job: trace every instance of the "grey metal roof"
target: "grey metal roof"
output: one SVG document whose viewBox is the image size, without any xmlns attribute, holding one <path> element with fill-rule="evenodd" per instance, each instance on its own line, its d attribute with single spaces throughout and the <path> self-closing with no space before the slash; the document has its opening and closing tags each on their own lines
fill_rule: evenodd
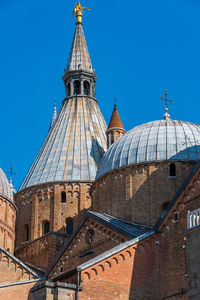
<svg viewBox="0 0 200 300">
<path fill-rule="evenodd" d="M 88 214 L 88 216 L 98 217 L 97 218 L 108 223 L 117 229 L 119 229 L 130 234 L 131 236 L 136 237 L 143 235 L 145 233 L 149 232 L 152 228 L 149 226 L 138 224 L 126 221 L 113 216 L 109 215 L 105 213 L 102 214 L 94 212 L 89 211 Z"/>
<path fill-rule="evenodd" d="M 6 176 L 2 170 L 1 168 L 0 171 L 0 194 L 1 194 L 7 198 L 11 200 L 13 200 L 13 195 L 10 185 Z"/>
<path fill-rule="evenodd" d="M 85 38 L 83 30 L 81 23 L 77 23 L 76 29 L 70 53 L 66 70 L 66 72 L 70 71 L 79 70 L 83 70 L 91 72 L 93 72 L 92 64 L 90 58 Z"/>
<path fill-rule="evenodd" d="M 106 138 L 105 134 L 106 128 L 106 124 L 96 101 L 91 98 L 83 97 L 76 97 L 65 100 L 57 118 L 55 123 L 48 133 L 46 138 L 33 163 L 20 188 L 22 190 L 28 187 L 47 182 L 64 181 L 81 181 L 79 182 L 92 181 L 95 179 L 97 168 L 106 148 Z"/>
<path fill-rule="evenodd" d="M 159 121 L 153 121 L 134 128 L 128 132 L 109 148 L 109 150 L 104 155 L 97 173 L 97 178 L 101 177 L 104 174 L 116 169 L 134 164 L 141 163 L 172 160 L 197 161 L 200 159 L 200 125 L 195 124 L 183 121 L 178 121 L 167 118 Z"/>
<path fill-rule="evenodd" d="M 78 266 L 76 269 L 80 271 L 88 268 L 93 265 L 114 255 L 119 252 L 124 250 L 133 245 L 150 236 L 155 234 L 155 232 L 156 231 L 152 230 L 148 232 L 131 240 L 125 242 L 111 249 L 96 257 Z"/>
</svg>

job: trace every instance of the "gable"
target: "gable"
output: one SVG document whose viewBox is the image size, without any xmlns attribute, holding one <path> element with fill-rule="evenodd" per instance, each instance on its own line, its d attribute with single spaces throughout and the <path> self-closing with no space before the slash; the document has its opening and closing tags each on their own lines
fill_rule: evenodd
<svg viewBox="0 0 200 300">
<path fill-rule="evenodd" d="M 100 221 L 95 220 L 89 216 L 73 237 L 54 266 L 50 270 L 49 274 L 51 278 L 56 276 L 61 273 L 63 273 L 89 260 L 118 245 L 130 239 L 130 235 L 120 232 L 117 229 L 115 230 L 104 223 L 103 225 Z"/>
<path fill-rule="evenodd" d="M 37 274 L 29 268 L 16 258 L 2 248 L 0 246 L 0 271 L 1 285 L 13 283 L 18 282 L 25 282 L 37 279 L 39 278 Z"/>
</svg>

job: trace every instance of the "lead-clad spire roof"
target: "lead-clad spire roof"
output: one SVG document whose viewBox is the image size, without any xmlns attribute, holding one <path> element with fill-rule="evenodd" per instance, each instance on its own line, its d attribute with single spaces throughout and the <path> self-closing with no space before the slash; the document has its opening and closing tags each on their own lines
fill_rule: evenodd
<svg viewBox="0 0 200 300">
<path fill-rule="evenodd" d="M 76 98 L 71 98 L 65 101 L 57 118 L 55 125 L 51 128 L 26 177 L 19 190 L 21 190 L 31 186 L 47 182 L 64 181 L 79 181 L 83 182 L 88 181 L 93 181 L 95 178 L 98 166 L 106 148 L 106 140 L 105 136 L 106 124 L 98 106 L 97 102 L 92 99 L 84 97 L 80 97 Z"/>
<path fill-rule="evenodd" d="M 85 38 L 83 30 L 82 25 L 81 23 L 77 23 L 76 29 L 69 57 L 67 67 L 65 71 L 67 72 L 69 71 L 82 70 L 90 72 L 94 72 L 92 66 Z"/>
</svg>

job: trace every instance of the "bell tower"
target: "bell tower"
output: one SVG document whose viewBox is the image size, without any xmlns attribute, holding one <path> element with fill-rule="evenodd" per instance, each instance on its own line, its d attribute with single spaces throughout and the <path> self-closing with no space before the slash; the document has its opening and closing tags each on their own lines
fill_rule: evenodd
<svg viewBox="0 0 200 300">
<path fill-rule="evenodd" d="M 15 197 L 18 209 L 16 249 L 16 255 L 22 259 L 46 270 L 55 258 L 57 252 L 62 248 L 64 243 L 72 234 L 87 210 L 91 208 L 91 201 L 90 189 L 92 184 L 95 179 L 97 170 L 103 155 L 106 150 L 106 124 L 95 97 L 95 83 L 97 79 L 91 62 L 82 26 L 82 15 L 85 8 L 79 3 L 75 5 L 74 13 L 77 19 L 75 32 L 67 65 L 64 74 L 63 79 L 65 86 L 65 97 L 58 115 L 55 106 L 51 125 L 43 144 L 40 149 L 19 190 Z"/>
</svg>

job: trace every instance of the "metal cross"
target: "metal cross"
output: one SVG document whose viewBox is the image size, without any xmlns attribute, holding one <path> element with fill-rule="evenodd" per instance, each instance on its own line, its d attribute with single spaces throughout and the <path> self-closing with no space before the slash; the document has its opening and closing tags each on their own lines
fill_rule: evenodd
<svg viewBox="0 0 200 300">
<path fill-rule="evenodd" d="M 168 92 L 166 88 L 164 91 L 164 97 L 162 96 L 160 96 L 160 101 L 163 101 L 161 100 L 165 101 L 165 108 L 168 108 L 168 102 L 172 104 L 172 102 L 173 98 L 169 99 L 168 96 Z"/>
<path fill-rule="evenodd" d="M 13 166 L 11 163 L 10 170 L 11 171 L 6 171 L 6 173 L 10 175 L 10 183 L 12 183 L 13 175 L 17 175 L 17 173 L 14 173 L 13 170 Z"/>
</svg>

